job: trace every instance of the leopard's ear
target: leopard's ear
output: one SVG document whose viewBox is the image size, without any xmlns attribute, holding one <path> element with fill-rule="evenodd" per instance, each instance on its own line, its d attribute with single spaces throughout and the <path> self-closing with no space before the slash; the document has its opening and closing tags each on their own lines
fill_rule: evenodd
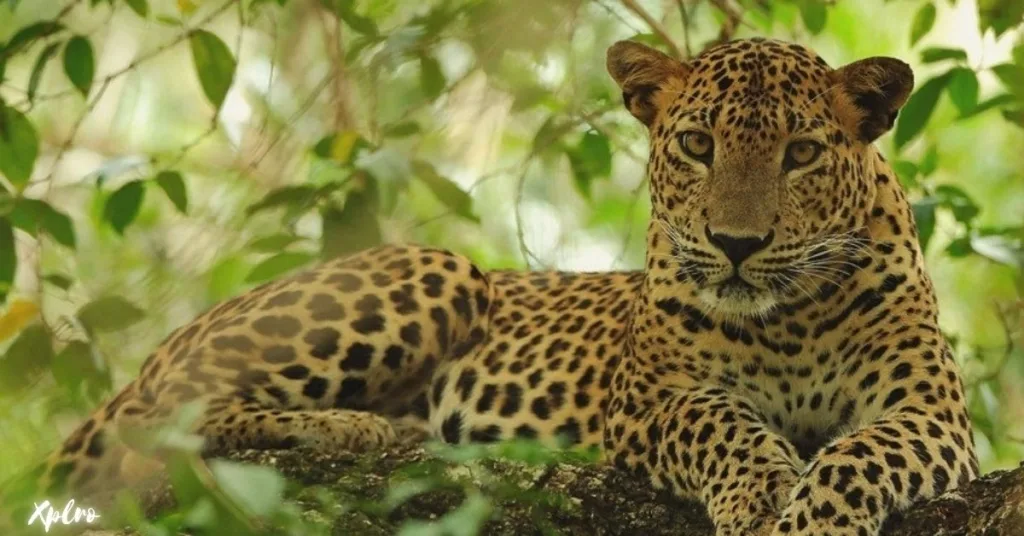
<svg viewBox="0 0 1024 536">
<path fill-rule="evenodd" d="M 872 57 L 849 64 L 833 72 L 833 82 L 838 87 L 834 99 L 837 114 L 842 122 L 865 143 L 870 143 L 892 128 L 900 109 L 906 102 L 914 86 L 914 75 L 909 65 L 899 59 L 887 57 Z"/>
<path fill-rule="evenodd" d="M 618 41 L 607 50 L 607 70 L 621 89 L 625 106 L 633 115 L 647 126 L 651 126 L 660 108 L 670 102 L 674 91 L 679 92 L 689 70 L 686 65 L 658 51 L 638 43 L 627 41 Z"/>
</svg>

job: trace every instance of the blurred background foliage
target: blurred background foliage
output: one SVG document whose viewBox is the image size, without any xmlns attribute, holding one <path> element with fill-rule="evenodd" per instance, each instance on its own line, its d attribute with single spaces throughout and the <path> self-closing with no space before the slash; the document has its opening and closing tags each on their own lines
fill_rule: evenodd
<svg viewBox="0 0 1024 536">
<path fill-rule="evenodd" d="M 834 67 L 871 55 L 899 56 L 915 67 L 917 86 L 894 131 L 879 142 L 910 194 L 941 304 L 941 322 L 964 367 L 982 464 L 986 470 L 1016 465 L 1024 456 L 1024 305 L 1024 0 L 156 0 L 0 0 L 0 482 L 42 458 L 92 407 L 130 379 L 161 338 L 213 303 L 301 266 L 383 242 L 420 242 L 463 252 L 485 268 L 640 269 L 647 213 L 645 131 L 621 106 L 619 93 L 604 70 L 604 51 L 615 39 L 636 39 L 683 59 L 722 39 L 765 34 L 814 47 Z M 466 516 L 485 519 L 490 506 L 469 497 Z M 260 488 L 281 492 L 272 476 L 248 475 L 268 483 Z"/>
</svg>

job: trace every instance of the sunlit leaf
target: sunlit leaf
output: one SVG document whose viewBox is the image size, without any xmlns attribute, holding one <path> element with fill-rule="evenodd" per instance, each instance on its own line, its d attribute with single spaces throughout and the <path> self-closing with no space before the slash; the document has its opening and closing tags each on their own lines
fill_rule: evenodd
<svg viewBox="0 0 1024 536">
<path fill-rule="evenodd" d="M 965 51 L 960 49 L 937 47 L 922 49 L 921 56 L 922 63 L 933 63 L 948 60 L 967 61 L 967 55 Z"/>
<path fill-rule="evenodd" d="M 36 62 L 31 72 L 29 82 L 27 89 L 27 97 L 30 102 L 34 100 L 46 66 L 49 62 L 56 54 L 60 47 L 60 43 L 51 43 L 44 48 L 38 57 Z"/>
<path fill-rule="evenodd" d="M 313 254 L 297 252 L 283 252 L 266 259 L 255 266 L 249 273 L 245 280 L 246 283 L 259 283 L 277 278 L 298 268 L 306 265 L 318 258 Z"/>
<path fill-rule="evenodd" d="M 147 0 L 124 0 L 125 3 L 139 16 L 143 18 L 147 17 L 149 12 L 149 8 Z"/>
<path fill-rule="evenodd" d="M 463 218 L 479 223 L 479 218 L 472 211 L 472 197 L 449 179 L 440 175 L 433 166 L 426 162 L 415 161 L 413 167 L 416 177 L 420 179 L 444 205 Z"/>
<path fill-rule="evenodd" d="M 924 36 L 931 30 L 934 25 L 936 18 L 936 7 L 930 2 L 921 6 L 915 15 L 911 29 L 910 43 L 912 47 Z"/>
<path fill-rule="evenodd" d="M 203 30 L 194 30 L 190 35 L 190 44 L 194 66 L 205 95 L 215 108 L 219 110 L 223 103 L 234 77 L 236 66 L 236 61 L 229 49 L 222 40 L 213 33 Z"/>
<path fill-rule="evenodd" d="M 371 145 L 364 138 L 354 131 L 344 131 L 331 134 L 318 141 L 313 150 L 316 155 L 321 158 L 333 161 L 340 164 L 349 165 L 353 163 L 360 149 L 367 148 Z"/>
<path fill-rule="evenodd" d="M 915 92 L 911 96 L 899 115 L 894 136 L 894 143 L 898 149 L 904 146 L 921 132 L 928 121 L 935 107 L 942 92 L 948 83 L 950 76 L 946 73 L 927 81 Z"/>
<path fill-rule="evenodd" d="M 39 141 L 35 128 L 25 115 L 11 107 L 6 106 L 0 100 L 0 170 L 19 191 L 25 186 L 31 177 L 39 149 Z"/>
<path fill-rule="evenodd" d="M 113 332 L 129 327 L 144 318 L 144 312 L 130 302 L 118 296 L 105 296 L 92 301 L 81 307 L 76 315 L 79 321 L 91 332 Z"/>
<path fill-rule="evenodd" d="M 16 198 L 9 218 L 14 226 L 36 237 L 38 231 L 45 232 L 62 245 L 72 248 L 76 247 L 76 237 L 72 221 L 68 216 L 43 200 L 23 198 Z"/>
<path fill-rule="evenodd" d="M 184 180 L 180 173 L 173 171 L 161 171 L 155 178 L 157 184 L 180 213 L 186 213 L 188 206 L 188 196 Z"/>
<path fill-rule="evenodd" d="M 17 299 L 8 305 L 7 310 L 0 315 L 0 344 L 19 332 L 26 325 L 37 317 L 39 312 L 39 308 L 34 302 L 21 299 Z"/>
<path fill-rule="evenodd" d="M 1020 240 L 1013 240 L 1005 236 L 995 235 L 989 235 L 987 236 L 972 236 L 970 239 L 971 247 L 973 251 L 991 260 L 1019 269 L 1024 267 L 1024 249 Z"/>
<path fill-rule="evenodd" d="M 90 41 L 82 36 L 75 36 L 70 39 L 65 47 L 63 61 L 65 74 L 78 91 L 87 98 L 93 82 L 95 71 L 95 61 L 93 49 Z"/>
<path fill-rule="evenodd" d="M 132 181 L 123 185 L 108 198 L 104 206 L 103 219 L 109 223 L 117 233 L 122 234 L 128 225 L 132 223 L 138 214 L 145 194 L 144 184 L 140 181 Z"/>
</svg>

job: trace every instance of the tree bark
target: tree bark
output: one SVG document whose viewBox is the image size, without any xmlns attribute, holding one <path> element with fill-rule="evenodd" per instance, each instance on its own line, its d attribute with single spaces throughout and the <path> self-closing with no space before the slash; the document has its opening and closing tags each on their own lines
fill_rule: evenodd
<svg viewBox="0 0 1024 536">
<path fill-rule="evenodd" d="M 436 520 L 458 507 L 466 497 L 461 489 L 492 486 L 499 481 L 516 487 L 505 486 L 494 502 L 495 509 L 482 531 L 487 535 L 558 534 L 589 536 L 600 535 L 655 535 L 714 536 L 713 528 L 699 503 L 679 500 L 654 490 L 647 482 L 603 465 L 554 464 L 544 467 L 497 460 L 480 460 L 473 469 L 436 459 L 421 447 L 406 446 L 360 456 L 342 453 L 326 457 L 299 450 L 244 451 L 230 454 L 227 459 L 274 467 L 291 479 L 307 486 L 323 486 L 340 496 L 368 502 L 383 501 L 391 487 L 416 468 L 432 467 L 458 483 L 454 487 L 417 494 L 392 511 L 354 508 L 331 521 L 333 535 L 393 535 L 408 520 Z M 884 529 L 885 536 L 1024 536 L 1024 464 L 1015 470 L 991 472 L 961 489 L 921 503 L 891 518 Z M 169 495 L 162 493 L 165 499 L 153 501 L 154 509 L 167 508 Z M 537 500 L 538 492 L 548 492 L 548 500 Z M 518 494 L 527 499 L 512 498 Z"/>
</svg>

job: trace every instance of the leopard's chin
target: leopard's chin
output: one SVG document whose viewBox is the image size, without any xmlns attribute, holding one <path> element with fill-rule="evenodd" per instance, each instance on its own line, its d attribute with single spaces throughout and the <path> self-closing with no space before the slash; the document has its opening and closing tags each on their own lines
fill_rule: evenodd
<svg viewBox="0 0 1024 536">
<path fill-rule="evenodd" d="M 732 316 L 754 317 L 766 314 L 778 305 L 778 301 L 772 292 L 756 287 L 739 277 L 734 276 L 717 284 L 708 286 L 698 291 L 698 297 L 708 308 L 716 313 Z"/>
</svg>

